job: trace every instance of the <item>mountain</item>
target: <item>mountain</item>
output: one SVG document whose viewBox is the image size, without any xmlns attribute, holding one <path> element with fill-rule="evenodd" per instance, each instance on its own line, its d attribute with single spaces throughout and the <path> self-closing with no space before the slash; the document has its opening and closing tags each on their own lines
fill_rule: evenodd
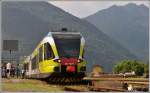
<svg viewBox="0 0 150 93">
<path fill-rule="evenodd" d="M 148 58 L 149 48 L 148 43 L 149 45 L 149 9 L 147 6 L 143 5 L 138 5 L 131 3 L 128 4 L 124 6 L 120 6 L 114 5 L 106 9 L 102 10 L 99 11 L 94 14 L 89 16 L 83 19 L 93 24 L 99 29 L 112 38 L 116 40 L 126 48 L 132 52 L 134 54 L 140 59 L 143 60 Z"/>
<path fill-rule="evenodd" d="M 46 2 L 38 1 L 40 2 L 2 2 L 2 38 L 3 40 L 8 39 L 15 39 L 19 40 L 19 51 L 14 52 L 14 55 L 19 56 L 26 56 L 30 54 L 42 38 L 50 31 L 55 31 L 59 30 L 63 27 L 67 27 L 70 31 L 79 31 L 85 37 L 86 43 L 85 54 L 85 58 L 87 61 L 87 68 L 89 72 L 94 64 L 98 64 L 104 67 L 105 71 L 109 72 L 112 71 L 112 66 L 118 61 L 124 59 L 136 59 L 136 57 L 125 48 L 98 29 L 93 25 L 85 20 L 80 19 L 68 13 L 63 10 L 56 7 Z M 5 56 L 4 55 L 8 55 L 7 51 L 3 51 L 3 58 Z"/>
</svg>

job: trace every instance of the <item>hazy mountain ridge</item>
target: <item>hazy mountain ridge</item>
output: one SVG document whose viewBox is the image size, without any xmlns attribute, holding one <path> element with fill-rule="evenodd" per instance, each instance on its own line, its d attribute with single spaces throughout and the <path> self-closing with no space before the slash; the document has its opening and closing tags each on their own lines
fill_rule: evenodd
<svg viewBox="0 0 150 93">
<path fill-rule="evenodd" d="M 143 5 L 138 5 L 131 3 L 124 6 L 120 6 L 114 5 L 109 8 L 102 10 L 101 10 L 94 14 L 85 18 L 83 18 L 96 26 L 96 27 L 100 29 L 109 36 L 121 43 L 124 46 L 141 59 L 143 60 L 144 59 L 148 56 L 148 52 L 149 46 L 148 48 L 149 41 L 148 43 L 149 37 L 148 39 L 149 35 L 149 8 L 146 6 L 142 4 Z"/>
<path fill-rule="evenodd" d="M 5 39 L 9 35 L 12 37 L 9 39 L 19 39 L 21 43 L 20 47 L 20 51 L 21 51 L 21 47 L 24 48 L 22 51 L 26 55 L 30 54 L 41 39 L 50 31 L 55 30 L 59 30 L 63 27 L 67 27 L 68 29 L 72 29 L 81 32 L 84 37 L 85 37 L 86 43 L 86 53 L 85 57 L 87 60 L 88 64 L 87 69 L 91 71 L 92 65 L 97 64 L 102 65 L 105 69 L 107 71 L 111 71 L 112 65 L 116 63 L 118 60 L 131 58 L 135 59 L 136 57 L 127 50 L 124 48 L 119 44 L 110 38 L 102 32 L 95 27 L 95 26 L 88 22 L 84 20 L 82 20 L 69 14 L 58 8 L 48 3 L 44 2 L 26 2 L 22 3 L 12 2 L 3 2 L 2 5 L 2 19 L 3 31 L 2 30 L 3 37 L 1 38 Z M 5 34 L 5 33 L 9 33 L 9 34 Z"/>
</svg>

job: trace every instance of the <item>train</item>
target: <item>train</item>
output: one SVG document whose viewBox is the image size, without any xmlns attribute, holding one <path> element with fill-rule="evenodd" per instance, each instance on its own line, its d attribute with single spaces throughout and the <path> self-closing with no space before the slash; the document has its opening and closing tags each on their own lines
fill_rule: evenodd
<svg viewBox="0 0 150 93">
<path fill-rule="evenodd" d="M 37 78 L 39 79 L 55 77 L 66 77 L 66 76 L 70 77 L 79 78 L 83 78 L 86 74 L 86 60 L 84 59 L 85 41 L 84 37 L 82 36 L 80 32 L 59 31 L 58 31 L 54 31 L 56 32 L 49 32 L 40 42 L 36 47 L 32 53 L 28 56 L 27 56 L 23 62 L 23 68 L 25 71 L 25 77 L 28 78 Z"/>
</svg>

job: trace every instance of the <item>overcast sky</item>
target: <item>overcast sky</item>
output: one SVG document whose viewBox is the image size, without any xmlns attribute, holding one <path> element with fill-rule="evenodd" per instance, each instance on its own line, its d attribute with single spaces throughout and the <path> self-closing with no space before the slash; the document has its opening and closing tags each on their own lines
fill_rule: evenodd
<svg viewBox="0 0 150 93">
<path fill-rule="evenodd" d="M 100 10 L 105 9 L 113 5 L 124 5 L 130 3 L 134 3 L 138 5 L 143 4 L 149 7 L 149 1 L 147 0 L 148 1 L 144 0 L 146 1 L 142 0 L 144 1 L 140 0 L 142 1 L 136 1 L 130 0 L 132 1 L 50 1 L 48 2 L 66 11 L 67 12 L 68 12 L 74 15 L 75 16 L 82 18 L 90 15 Z"/>
</svg>

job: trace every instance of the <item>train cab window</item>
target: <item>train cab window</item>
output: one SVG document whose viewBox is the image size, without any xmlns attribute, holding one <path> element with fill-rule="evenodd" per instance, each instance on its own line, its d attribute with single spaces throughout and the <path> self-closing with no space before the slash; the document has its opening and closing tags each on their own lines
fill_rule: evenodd
<svg viewBox="0 0 150 93">
<path fill-rule="evenodd" d="M 57 37 L 54 38 L 55 42 L 58 52 L 60 58 L 64 57 L 71 58 L 69 57 L 78 58 L 79 57 L 80 49 L 80 38 L 73 38 L 73 36 L 70 40 L 70 38 L 62 38 L 64 39 L 60 38 L 55 38 Z"/>
<path fill-rule="evenodd" d="M 52 49 L 49 43 L 45 43 L 44 46 L 44 60 L 48 60 L 53 58 L 53 54 Z"/>
<path fill-rule="evenodd" d="M 43 52 L 42 45 L 39 49 L 39 62 L 43 61 Z"/>
</svg>

